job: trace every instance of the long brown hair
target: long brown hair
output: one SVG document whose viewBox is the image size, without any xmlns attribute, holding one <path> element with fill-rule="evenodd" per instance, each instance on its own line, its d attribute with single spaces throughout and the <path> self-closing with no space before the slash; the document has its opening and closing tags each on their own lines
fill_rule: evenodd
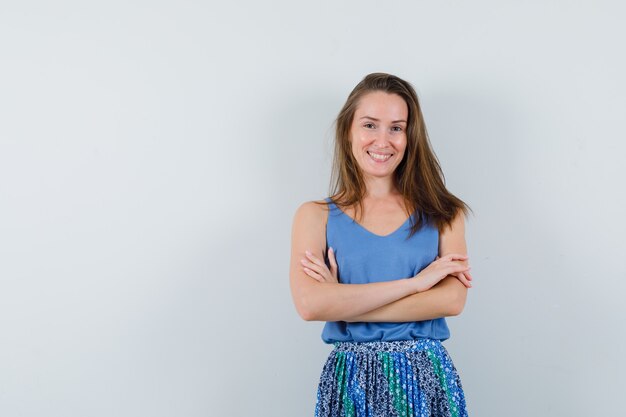
<svg viewBox="0 0 626 417">
<path fill-rule="evenodd" d="M 423 221 L 432 221 L 441 233 L 445 225 L 449 225 L 460 209 L 466 217 L 471 210 L 468 205 L 448 191 L 445 186 L 445 179 L 438 160 L 431 147 L 417 95 L 412 85 L 396 76 L 384 73 L 373 73 L 368 75 L 353 89 L 335 121 L 336 127 L 335 147 L 329 194 L 334 203 L 340 207 L 358 207 L 360 215 L 355 216 L 357 221 L 361 219 L 363 210 L 362 203 L 366 188 L 362 173 L 353 155 L 350 140 L 350 131 L 356 109 L 360 100 L 365 94 L 376 91 L 400 95 L 408 105 L 407 144 L 404 157 L 394 172 L 394 181 L 398 190 L 403 196 L 408 215 L 414 212 L 418 213 L 411 225 L 410 237 L 420 229 Z"/>
</svg>

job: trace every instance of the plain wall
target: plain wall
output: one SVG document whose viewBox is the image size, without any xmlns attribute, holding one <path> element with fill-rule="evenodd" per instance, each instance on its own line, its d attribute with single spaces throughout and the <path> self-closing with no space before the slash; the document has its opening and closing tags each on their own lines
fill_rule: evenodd
<svg viewBox="0 0 626 417">
<path fill-rule="evenodd" d="M 208 1 L 0 2 L 0 413 L 3 417 L 58 416 L 312 416 L 319 373 L 331 347 L 319 339 L 323 323 L 301 321 L 293 307 L 288 284 L 291 220 L 300 203 L 328 196 L 334 118 L 351 90 L 365 74 L 383 70 L 411 81 L 419 94 L 431 140 L 443 168 L 449 189 L 472 207 L 466 235 L 475 284 L 462 315 L 449 319 L 452 337 L 445 343 L 461 376 L 471 416 L 614 416 L 622 407 L 624 330 L 624 210 L 626 82 L 624 7 L 620 1 L 520 2 L 484 1 L 430 1 L 212 2 Z"/>
</svg>

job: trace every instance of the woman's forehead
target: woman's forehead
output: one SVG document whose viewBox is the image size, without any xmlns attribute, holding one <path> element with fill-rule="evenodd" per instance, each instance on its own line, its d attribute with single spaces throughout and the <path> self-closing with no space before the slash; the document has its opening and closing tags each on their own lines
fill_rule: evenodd
<svg viewBox="0 0 626 417">
<path fill-rule="evenodd" d="M 366 94 L 360 98 L 355 111 L 355 118 L 362 118 L 364 117 L 372 119 L 396 121 L 406 121 L 408 114 L 408 107 L 404 99 L 400 95 L 388 93 L 381 91 L 375 91 Z"/>
</svg>

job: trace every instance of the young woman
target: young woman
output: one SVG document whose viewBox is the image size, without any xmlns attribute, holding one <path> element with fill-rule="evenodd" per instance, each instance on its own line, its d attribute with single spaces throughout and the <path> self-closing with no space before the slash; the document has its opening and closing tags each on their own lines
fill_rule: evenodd
<svg viewBox="0 0 626 417">
<path fill-rule="evenodd" d="M 447 191 L 439 164 L 430 146 L 416 93 L 409 83 L 393 75 L 374 73 L 365 77 L 351 92 L 336 121 L 336 137 L 331 196 L 322 201 L 306 202 L 299 207 L 293 219 L 290 277 L 292 296 L 299 315 L 305 320 L 327 321 L 322 333 L 323 342 L 335 345 L 323 367 L 317 391 L 315 417 L 361 416 L 366 417 L 405 416 L 467 416 L 464 393 L 457 370 L 441 342 L 450 337 L 445 317 L 461 314 L 472 281 L 464 236 L 464 218 L 470 209 L 465 203 Z"/>
</svg>

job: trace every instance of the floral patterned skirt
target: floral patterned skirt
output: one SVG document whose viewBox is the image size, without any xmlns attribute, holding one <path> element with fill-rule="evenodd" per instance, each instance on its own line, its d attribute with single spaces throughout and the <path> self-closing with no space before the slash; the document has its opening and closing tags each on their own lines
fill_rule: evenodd
<svg viewBox="0 0 626 417">
<path fill-rule="evenodd" d="M 393 416 L 406 417 L 467 417 L 465 398 L 460 379 L 455 367 L 445 348 L 439 340 L 424 338 L 414 340 L 359 342 L 336 342 L 324 365 L 318 386 L 315 417 L 389 417 Z"/>
</svg>

